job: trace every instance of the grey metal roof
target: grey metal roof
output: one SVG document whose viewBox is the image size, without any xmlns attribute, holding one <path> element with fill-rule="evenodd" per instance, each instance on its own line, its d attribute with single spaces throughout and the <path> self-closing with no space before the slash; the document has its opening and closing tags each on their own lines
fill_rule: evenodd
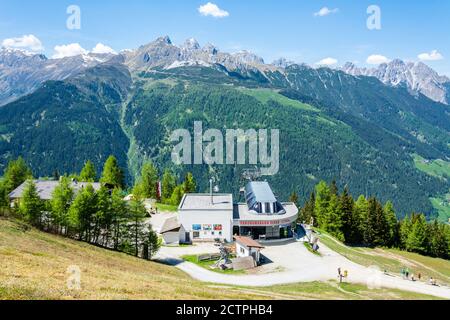
<svg viewBox="0 0 450 320">
<path fill-rule="evenodd" d="M 166 220 L 161 228 L 160 233 L 161 234 L 162 234 L 173 231 L 178 231 L 181 227 L 181 225 L 177 217 L 171 217 Z"/>
<path fill-rule="evenodd" d="M 296 221 L 298 216 L 299 211 L 296 204 L 287 202 L 289 203 L 281 203 L 284 209 L 284 213 L 278 214 L 267 214 L 255 213 L 254 211 L 250 211 L 246 203 L 241 203 L 234 205 L 234 211 L 233 218 L 235 222 L 238 226 L 241 222 L 256 221 L 261 221 L 272 222 L 275 224 L 287 224 Z"/>
<path fill-rule="evenodd" d="M 211 203 L 211 194 L 186 194 L 183 198 L 179 206 L 179 210 L 228 210 L 231 212 L 233 209 L 233 198 L 231 194 L 213 194 L 213 202 Z"/>
<path fill-rule="evenodd" d="M 249 182 L 245 188 L 246 193 L 247 201 L 250 199 L 256 201 L 254 202 L 264 203 L 266 202 L 273 203 L 277 201 L 271 189 L 269 184 L 266 182 Z"/>
<path fill-rule="evenodd" d="M 59 185 L 59 181 L 50 181 L 34 180 L 39 196 L 42 200 L 52 200 L 52 194 L 55 188 Z M 101 184 L 99 183 L 72 182 L 71 185 L 75 193 L 82 189 L 88 185 L 91 184 L 96 191 L 97 191 L 101 188 Z M 21 198 L 27 182 L 26 181 L 8 195 L 12 199 L 17 199 Z"/>
</svg>

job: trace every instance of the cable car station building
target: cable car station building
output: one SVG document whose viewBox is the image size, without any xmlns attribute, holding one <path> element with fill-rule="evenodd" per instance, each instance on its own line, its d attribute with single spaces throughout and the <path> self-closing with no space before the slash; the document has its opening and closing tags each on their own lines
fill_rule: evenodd
<svg viewBox="0 0 450 320">
<path fill-rule="evenodd" d="M 233 203 L 233 196 L 229 194 L 185 194 L 179 206 L 179 220 L 182 227 L 180 233 L 180 243 L 187 243 L 202 241 L 213 241 L 217 239 L 233 242 L 233 235 L 249 236 L 256 240 L 273 240 L 293 237 L 292 226 L 296 221 L 298 216 L 298 209 L 294 203 L 281 203 L 276 198 L 267 182 L 257 182 L 253 181 L 248 183 L 242 191 L 246 201 L 242 203 Z"/>
</svg>

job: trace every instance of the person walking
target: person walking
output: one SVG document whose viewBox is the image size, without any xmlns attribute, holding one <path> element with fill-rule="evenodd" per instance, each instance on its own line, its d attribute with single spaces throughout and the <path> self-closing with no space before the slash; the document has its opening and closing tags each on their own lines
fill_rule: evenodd
<svg viewBox="0 0 450 320">
<path fill-rule="evenodd" d="M 342 278 L 343 278 L 340 266 L 338 269 L 338 274 L 339 282 L 342 283 Z"/>
</svg>

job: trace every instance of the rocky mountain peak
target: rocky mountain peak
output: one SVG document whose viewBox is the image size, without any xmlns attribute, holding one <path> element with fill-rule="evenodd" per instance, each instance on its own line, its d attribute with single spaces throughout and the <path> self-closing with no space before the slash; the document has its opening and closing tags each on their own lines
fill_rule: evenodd
<svg viewBox="0 0 450 320">
<path fill-rule="evenodd" d="M 155 42 L 155 43 L 168 45 L 172 45 L 172 42 L 169 36 L 164 36 L 157 38 Z"/>
<path fill-rule="evenodd" d="M 188 39 L 187 39 L 183 45 L 182 48 L 188 50 L 199 50 L 201 48 L 200 45 L 196 39 L 192 38 Z"/>
<path fill-rule="evenodd" d="M 296 63 L 285 58 L 280 58 L 272 62 L 272 65 L 276 67 L 285 69 L 286 68 Z"/>
<path fill-rule="evenodd" d="M 218 48 L 216 48 L 213 44 L 209 43 L 207 43 L 203 48 L 202 50 L 207 53 L 213 55 L 215 55 L 219 52 Z"/>
<path fill-rule="evenodd" d="M 405 86 L 413 93 L 420 93 L 435 101 L 443 103 L 449 104 L 448 97 L 448 89 L 446 83 L 450 82 L 448 78 L 444 76 L 440 76 L 437 72 L 423 62 L 406 62 L 400 59 L 395 59 L 389 62 L 381 64 L 375 68 L 360 68 L 352 63 L 347 63 L 340 69 L 350 75 L 359 76 L 370 76 L 375 77 L 387 85 L 396 86 Z"/>
</svg>

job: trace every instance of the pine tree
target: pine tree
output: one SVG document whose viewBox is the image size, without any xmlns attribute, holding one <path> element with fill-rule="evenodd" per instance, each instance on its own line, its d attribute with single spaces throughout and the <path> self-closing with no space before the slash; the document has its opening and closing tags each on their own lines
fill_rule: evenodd
<svg viewBox="0 0 450 320">
<path fill-rule="evenodd" d="M 110 156 L 105 163 L 101 179 L 100 181 L 104 184 L 111 186 L 114 188 L 118 188 L 120 189 L 124 187 L 124 174 L 122 170 L 119 166 L 117 160 L 114 156 Z"/>
<path fill-rule="evenodd" d="M 427 238 L 429 239 L 429 254 L 434 257 L 438 257 L 441 258 L 446 259 L 450 256 L 449 249 L 449 244 L 450 246 L 449 240 L 447 236 L 447 230 L 445 230 L 449 227 L 444 224 L 440 223 L 436 220 L 431 224 L 429 225 L 428 230 L 428 234 Z"/>
<path fill-rule="evenodd" d="M 391 237 L 389 226 L 382 204 L 376 199 L 376 206 L 373 229 L 374 227 L 374 236 L 373 245 L 378 246 L 387 246 Z"/>
<path fill-rule="evenodd" d="M 299 198 L 297 193 L 294 191 L 293 191 L 290 196 L 289 198 L 289 202 L 291 202 L 297 205 L 298 205 Z"/>
<path fill-rule="evenodd" d="M 149 226 L 148 225 L 145 237 L 143 243 L 143 258 L 147 260 L 149 260 L 157 253 L 163 243 L 156 233 L 152 228 L 153 227 Z"/>
<path fill-rule="evenodd" d="M 406 250 L 407 242 L 407 240 L 412 228 L 412 223 L 410 217 L 406 216 L 400 223 L 399 233 L 400 243 L 400 248 Z"/>
<path fill-rule="evenodd" d="M 369 205 L 367 200 L 364 195 L 360 195 L 355 204 L 355 208 L 353 214 L 353 220 L 355 223 L 355 233 L 354 235 L 356 239 L 354 244 L 360 244 L 364 243 L 364 235 L 368 227 L 368 209 Z"/>
<path fill-rule="evenodd" d="M 93 242 L 98 244 L 98 241 L 102 230 L 107 230 L 108 226 L 110 223 L 110 214 L 111 208 L 110 200 L 109 191 L 106 187 L 102 186 L 96 195 L 96 211 L 93 217 L 94 230 L 93 235 Z"/>
<path fill-rule="evenodd" d="M 328 204 L 328 207 L 322 220 L 322 224 L 321 228 L 328 232 L 339 240 L 341 241 L 345 241 L 344 235 L 342 231 L 342 226 L 343 226 L 340 212 L 339 211 L 339 198 L 335 194 L 331 194 L 330 200 Z"/>
<path fill-rule="evenodd" d="M 0 180 L 0 213 L 1 215 L 5 214 L 5 211 L 8 206 L 9 201 L 8 200 L 8 194 L 7 194 L 5 185 L 3 180 Z"/>
<path fill-rule="evenodd" d="M 127 203 L 123 199 L 122 191 L 119 189 L 114 189 L 111 196 L 111 224 L 113 231 L 113 249 L 118 250 L 122 243 L 123 238 L 125 237 L 126 231 L 126 226 L 128 219 L 128 212 Z"/>
<path fill-rule="evenodd" d="M 69 211 L 69 219 L 71 227 L 75 229 L 78 234 L 79 240 L 83 240 L 87 242 L 91 242 L 92 236 L 92 225 L 94 216 L 97 210 L 97 203 L 96 194 L 94 189 L 92 185 L 88 185 L 79 191 L 73 202 Z"/>
<path fill-rule="evenodd" d="M 427 252 L 427 241 L 428 243 L 427 234 L 427 225 L 425 217 L 423 214 L 417 214 L 413 216 L 411 229 L 406 240 L 406 249 L 409 251 L 424 254 Z"/>
<path fill-rule="evenodd" d="M 23 215 L 25 219 L 33 225 L 38 227 L 42 227 L 42 212 L 44 208 L 43 202 L 40 198 L 35 184 L 32 180 L 28 180 L 24 189 L 23 192 L 19 207 L 19 212 Z"/>
<path fill-rule="evenodd" d="M 156 199 L 157 197 L 158 172 L 156 168 L 152 162 L 145 162 L 142 168 L 141 176 L 138 182 L 133 190 L 133 193 L 136 197 L 145 199 L 146 198 Z"/>
<path fill-rule="evenodd" d="M 176 187 L 176 179 L 175 177 L 169 169 L 166 169 L 164 172 L 161 185 L 162 185 L 162 201 L 165 203 L 169 202 L 174 190 Z"/>
<path fill-rule="evenodd" d="M 53 174 L 53 179 L 54 181 L 58 181 L 60 178 L 61 177 L 59 171 L 56 169 L 54 170 L 52 176 Z"/>
<path fill-rule="evenodd" d="M 363 236 L 364 244 L 368 246 L 372 246 L 374 244 L 375 238 L 375 220 L 377 208 L 377 203 L 376 198 L 372 197 L 368 199 L 367 215 L 366 220 L 364 224 Z"/>
<path fill-rule="evenodd" d="M 330 199 L 331 195 L 330 190 L 328 186 L 325 181 L 321 181 L 316 187 L 315 194 L 316 194 L 315 201 L 315 212 L 316 220 L 318 221 L 315 221 L 316 225 L 322 228 L 324 224 L 324 220 L 327 213 Z"/>
<path fill-rule="evenodd" d="M 97 175 L 96 170 L 93 163 L 89 160 L 88 160 L 82 170 L 79 177 L 80 181 L 85 182 L 95 182 L 97 178 Z"/>
<path fill-rule="evenodd" d="M 389 235 L 387 245 L 389 246 L 393 246 L 398 243 L 398 222 L 394 208 L 393 204 L 390 200 L 384 205 L 384 210 L 385 218 L 387 222 L 389 233 Z"/>
<path fill-rule="evenodd" d="M 188 172 L 186 176 L 183 184 L 184 186 L 184 193 L 195 193 L 197 188 L 196 182 L 192 174 L 193 173 Z"/>
<path fill-rule="evenodd" d="M 128 233 L 132 242 L 133 242 L 134 254 L 137 257 L 139 254 L 139 249 L 141 244 L 144 240 L 145 233 L 144 228 L 144 219 L 146 218 L 147 214 L 145 207 L 141 201 L 133 200 L 129 204 L 129 217 L 130 219 L 128 225 L 129 230 Z"/>
<path fill-rule="evenodd" d="M 315 194 L 316 193 L 312 192 L 309 199 L 305 204 L 303 208 L 300 209 L 299 220 L 298 218 L 299 223 L 313 224 L 315 219 L 315 212 L 314 214 L 315 208 Z"/>
<path fill-rule="evenodd" d="M 339 211 L 342 217 L 342 230 L 346 242 L 355 244 L 357 239 L 355 232 L 359 231 L 358 230 L 359 224 L 359 219 L 355 221 L 354 210 L 355 205 L 352 197 L 349 192 L 348 187 L 345 187 L 340 197 L 339 207 Z"/>
<path fill-rule="evenodd" d="M 334 179 L 330 184 L 330 194 L 333 195 L 338 196 L 339 192 L 339 190 L 337 186 L 337 183 Z"/>
<path fill-rule="evenodd" d="M 27 180 L 32 178 L 31 170 L 26 164 L 22 157 L 19 157 L 17 160 L 9 162 L 5 171 L 4 176 L 4 181 L 7 195 Z"/>
<path fill-rule="evenodd" d="M 58 233 L 62 233 L 64 230 L 67 234 L 67 229 L 69 226 L 69 212 L 72 201 L 73 201 L 74 193 L 68 178 L 64 177 L 61 180 L 58 186 L 54 189 L 50 203 L 51 208 L 51 212 L 50 216 L 53 226 L 56 227 Z"/>
<path fill-rule="evenodd" d="M 182 185 L 178 185 L 174 190 L 171 197 L 170 204 L 177 206 L 179 205 L 185 193 L 184 192 L 184 186 Z"/>
</svg>

